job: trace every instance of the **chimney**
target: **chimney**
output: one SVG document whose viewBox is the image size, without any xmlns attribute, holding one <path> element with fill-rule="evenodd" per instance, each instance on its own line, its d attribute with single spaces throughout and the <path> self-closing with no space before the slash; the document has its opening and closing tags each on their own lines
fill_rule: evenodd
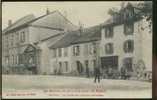
<svg viewBox="0 0 157 100">
<path fill-rule="evenodd" d="M 12 24 L 12 20 L 8 20 L 8 26 L 11 26 Z"/>
<path fill-rule="evenodd" d="M 79 20 L 79 35 L 80 37 L 83 32 L 83 25 Z"/>
<path fill-rule="evenodd" d="M 50 12 L 48 8 L 47 7 L 46 13 L 47 15 L 51 13 Z"/>
</svg>

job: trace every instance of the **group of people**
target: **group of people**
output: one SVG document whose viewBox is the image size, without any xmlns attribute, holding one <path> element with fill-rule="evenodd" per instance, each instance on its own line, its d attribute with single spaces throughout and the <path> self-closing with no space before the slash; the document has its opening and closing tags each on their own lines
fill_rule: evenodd
<svg viewBox="0 0 157 100">
<path fill-rule="evenodd" d="M 94 77 L 95 75 L 94 80 L 95 84 L 98 80 L 98 83 L 100 83 L 101 75 L 105 74 L 106 74 L 108 78 L 112 78 L 119 77 L 122 79 L 127 79 L 131 76 L 127 73 L 129 73 L 127 69 L 124 67 L 123 66 L 120 70 L 120 72 L 115 71 L 111 68 L 109 68 L 106 70 L 105 71 L 103 74 L 101 72 L 103 71 L 99 69 L 101 68 L 99 67 L 95 67 L 94 70 Z"/>
</svg>

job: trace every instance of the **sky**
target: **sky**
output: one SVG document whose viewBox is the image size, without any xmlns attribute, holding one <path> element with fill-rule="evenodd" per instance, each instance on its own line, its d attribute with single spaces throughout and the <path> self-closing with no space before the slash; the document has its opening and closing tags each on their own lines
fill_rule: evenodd
<svg viewBox="0 0 157 100">
<path fill-rule="evenodd" d="M 84 2 L 65 2 L 61 1 L 63 2 L 3 2 L 2 5 L 2 29 L 6 28 L 8 25 L 8 20 L 12 19 L 12 22 L 14 22 L 19 19 L 29 14 L 33 14 L 37 17 L 44 15 L 46 12 L 47 7 L 50 11 L 51 12 L 57 10 L 61 12 L 64 15 L 75 25 L 79 25 L 79 21 L 80 22 L 85 26 L 83 27 L 88 27 L 100 24 L 101 23 L 102 23 L 110 17 L 107 13 L 108 9 L 113 7 L 120 8 L 120 4 L 123 3 L 118 1 L 119 2 L 114 1 L 110 2 L 105 1 L 105 2 Z"/>
</svg>

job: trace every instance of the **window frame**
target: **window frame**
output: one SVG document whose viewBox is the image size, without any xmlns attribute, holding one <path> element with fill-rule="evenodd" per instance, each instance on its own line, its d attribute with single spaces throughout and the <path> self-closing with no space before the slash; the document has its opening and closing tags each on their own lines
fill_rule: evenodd
<svg viewBox="0 0 157 100">
<path fill-rule="evenodd" d="M 20 35 L 20 40 L 23 44 L 26 40 L 26 36 L 25 31 L 22 31 Z"/>
<path fill-rule="evenodd" d="M 114 27 L 112 26 L 109 26 L 105 27 L 105 33 L 104 31 L 105 35 L 104 34 L 105 38 L 113 38 L 114 32 Z"/>
<path fill-rule="evenodd" d="M 57 57 L 57 49 L 53 49 L 53 53 L 52 51 L 53 54 L 53 57 Z"/>
<path fill-rule="evenodd" d="M 58 57 L 62 57 L 62 48 L 58 48 Z"/>
<path fill-rule="evenodd" d="M 125 42 L 124 40 L 123 49 L 125 53 L 133 53 L 134 51 L 134 41 L 132 40 L 126 40 Z"/>
<path fill-rule="evenodd" d="M 126 22 L 128 23 L 124 23 L 124 34 L 127 35 L 133 35 L 134 31 L 134 23 L 132 22 Z M 129 28 L 130 31 L 128 31 Z"/>
<path fill-rule="evenodd" d="M 105 46 L 105 54 L 113 54 L 114 52 L 114 48 L 113 43 L 107 43 Z"/>
<path fill-rule="evenodd" d="M 133 70 L 133 57 L 127 57 L 123 59 L 123 67 L 124 65 L 127 70 L 130 69 L 132 72 Z M 131 63 L 131 68 L 130 66 Z"/>
<path fill-rule="evenodd" d="M 67 57 L 68 55 L 68 47 L 65 47 L 64 50 L 64 57 Z"/>
<path fill-rule="evenodd" d="M 68 61 L 65 61 L 65 70 L 67 73 L 69 69 L 68 66 Z"/>
<path fill-rule="evenodd" d="M 78 45 L 74 46 L 73 47 L 73 55 L 75 56 L 79 56 L 80 54 L 80 46 Z"/>
</svg>

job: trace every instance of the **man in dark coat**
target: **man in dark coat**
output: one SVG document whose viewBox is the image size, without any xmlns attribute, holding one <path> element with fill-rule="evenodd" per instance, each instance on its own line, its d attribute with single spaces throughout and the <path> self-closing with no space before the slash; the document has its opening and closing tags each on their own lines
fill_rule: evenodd
<svg viewBox="0 0 157 100">
<path fill-rule="evenodd" d="M 95 79 L 94 82 L 96 83 L 97 78 L 98 79 L 98 83 L 100 83 L 100 77 L 101 73 L 100 72 L 100 68 L 99 67 L 95 67 L 94 70 Z"/>
</svg>

